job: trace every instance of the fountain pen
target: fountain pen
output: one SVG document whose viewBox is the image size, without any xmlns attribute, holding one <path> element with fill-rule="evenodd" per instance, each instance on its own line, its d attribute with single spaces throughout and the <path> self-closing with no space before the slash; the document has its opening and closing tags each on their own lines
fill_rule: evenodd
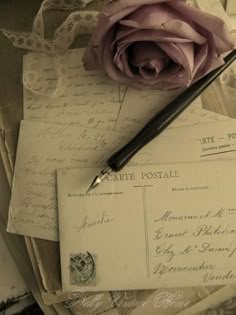
<svg viewBox="0 0 236 315">
<path fill-rule="evenodd" d="M 186 89 L 148 122 L 135 137 L 116 152 L 107 160 L 107 167 L 105 168 L 95 177 L 87 191 L 88 192 L 100 184 L 107 176 L 113 172 L 118 172 L 129 162 L 132 157 L 148 143 L 155 138 L 173 122 L 210 84 L 236 59 L 236 49 L 235 49 L 224 58 L 225 63 L 221 66 L 206 75 Z"/>
</svg>

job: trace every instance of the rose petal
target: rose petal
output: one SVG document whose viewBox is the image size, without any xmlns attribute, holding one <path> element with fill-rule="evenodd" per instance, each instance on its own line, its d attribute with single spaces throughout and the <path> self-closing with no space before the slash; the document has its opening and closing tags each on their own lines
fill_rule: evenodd
<svg viewBox="0 0 236 315">
<path fill-rule="evenodd" d="M 117 44 L 122 43 L 131 43 L 139 41 L 151 41 L 155 42 L 160 41 L 164 42 L 177 43 L 187 43 L 192 41 L 187 39 L 177 38 L 176 36 L 164 31 L 160 30 L 138 30 L 126 36 L 124 36 L 125 34 L 124 30 L 123 32 L 123 37 L 119 36 L 119 28 L 117 31 L 117 35 L 119 39 L 120 40 L 115 39 L 115 43 L 117 40 Z"/>
<path fill-rule="evenodd" d="M 167 65 L 170 60 L 167 56 L 168 55 L 164 54 L 162 50 L 152 42 L 138 42 L 133 44 L 130 48 L 130 63 L 134 66 L 139 68 L 139 72 L 144 78 L 149 79 L 156 78 L 164 67 Z"/>
<path fill-rule="evenodd" d="M 163 29 L 172 34 L 177 35 L 177 37 L 189 39 L 199 44 L 206 42 L 206 38 L 202 36 L 191 26 L 192 22 L 185 17 L 181 15 L 176 11 L 172 9 L 166 4 L 157 4 L 153 5 L 145 6 L 139 8 L 132 13 L 126 18 L 121 20 L 119 24 L 127 26 L 131 28 L 146 29 L 155 29 L 153 30 Z"/>
<path fill-rule="evenodd" d="M 191 81 L 193 77 L 194 59 L 194 50 L 193 45 L 192 43 L 176 44 L 168 44 L 159 42 L 158 44 L 162 50 L 163 49 L 166 53 L 167 55 L 179 65 L 183 67 L 185 71 L 182 75 L 184 76 L 183 80 L 185 83 L 187 87 Z"/>
<path fill-rule="evenodd" d="M 206 62 L 206 59 L 208 55 L 208 43 L 205 43 L 205 44 L 199 47 L 199 52 L 195 51 L 194 66 L 193 73 L 193 77 L 195 77 L 197 72 L 199 72 L 203 69 Z"/>
<path fill-rule="evenodd" d="M 207 38 L 198 33 L 192 26 L 185 22 L 180 20 L 174 20 L 164 23 L 163 28 L 163 29 L 169 32 L 174 34 L 178 37 L 185 38 L 190 40 L 195 43 L 200 45 L 204 44 L 207 40 Z"/>
<path fill-rule="evenodd" d="M 123 66 L 121 58 L 122 53 L 126 50 L 129 45 L 130 44 L 125 43 L 127 44 L 121 44 L 117 47 L 116 52 L 113 59 L 115 64 L 116 64 L 121 71 L 124 71 Z"/>
<path fill-rule="evenodd" d="M 109 31 L 117 21 L 119 21 L 122 17 L 127 15 L 137 8 L 138 7 L 134 7 L 130 8 L 126 8 L 121 12 L 119 12 L 114 15 L 110 17 L 102 13 L 99 16 L 97 25 L 96 30 L 93 34 L 90 41 L 89 47 L 86 52 L 84 58 L 85 67 L 87 67 L 88 68 L 91 61 L 92 57 L 89 51 L 94 49 L 95 59 L 96 60 L 92 61 L 92 62 L 95 67 L 98 68 L 103 66 L 102 62 L 102 58 L 104 46 L 106 41 L 106 36 Z"/>
<path fill-rule="evenodd" d="M 231 46 L 231 47 L 227 44 L 225 43 L 224 39 L 222 39 L 215 34 L 212 34 L 214 43 L 213 43 L 216 48 L 218 54 L 222 54 L 234 48 L 234 46 Z"/>
<path fill-rule="evenodd" d="M 161 3 L 154 3 L 156 4 L 149 5 L 145 5 L 141 7 L 140 7 L 125 18 L 120 21 L 120 24 L 133 27 L 142 28 L 160 29 L 161 25 L 169 21 L 178 19 L 184 20 L 180 16 L 177 11 L 169 9 L 168 5 Z"/>
<path fill-rule="evenodd" d="M 168 63 L 169 59 L 167 55 L 156 45 L 152 42 L 135 42 L 130 48 L 130 63 L 135 66 L 140 66 L 138 65 L 147 63 L 152 60 L 156 60 L 160 61 L 160 65 L 161 68 Z"/>
<path fill-rule="evenodd" d="M 197 80 L 211 71 L 223 64 L 224 64 L 224 61 L 222 57 L 217 55 L 217 53 L 215 47 L 213 43 L 214 40 L 212 34 L 209 34 L 208 45 L 207 54 L 207 58 L 205 58 L 198 70 L 196 72 L 194 78 L 194 80 Z"/>
<path fill-rule="evenodd" d="M 124 9 L 121 11 L 115 13 L 114 15 L 110 16 L 107 15 L 103 13 L 99 14 L 96 31 L 93 35 L 92 37 L 92 41 L 95 46 L 99 44 L 101 44 L 100 43 L 104 36 L 113 25 L 118 22 L 124 17 L 128 15 L 137 9 L 140 6 L 136 6 L 134 7 L 128 7 Z"/>
<path fill-rule="evenodd" d="M 150 4 L 165 3 L 175 1 L 175 2 L 184 1 L 182 0 L 116 0 L 108 3 L 105 9 L 105 14 L 110 16 L 114 14 L 123 10 L 128 7 L 128 8 L 137 6 L 150 5 Z"/>
<path fill-rule="evenodd" d="M 133 35 L 132 34 L 137 32 L 138 30 L 134 28 L 130 28 L 122 25 L 118 25 L 117 30 L 114 41 L 115 41 L 115 42 L 120 40 L 129 35 Z"/>
<path fill-rule="evenodd" d="M 83 57 L 83 61 L 85 69 L 89 71 L 90 70 L 99 70 L 103 68 L 103 66 L 99 60 L 98 56 L 94 50 L 90 41 L 86 50 Z"/>
<path fill-rule="evenodd" d="M 116 31 L 114 26 L 107 34 L 106 40 L 102 57 L 102 61 L 104 66 L 104 69 L 108 76 L 112 78 L 114 80 L 122 83 L 128 85 L 138 88 L 142 88 L 141 84 L 135 80 L 133 80 L 128 77 L 122 72 L 121 72 L 115 64 L 113 58 L 114 54 L 113 53 L 114 47 L 114 43 L 112 43 L 114 37 L 115 31 Z"/>
<path fill-rule="evenodd" d="M 224 49 L 224 52 L 228 51 L 234 48 L 234 45 L 232 37 L 224 21 L 217 17 L 189 6 L 185 5 L 183 2 L 179 1 L 172 1 L 167 4 L 196 23 L 198 23 L 200 26 L 205 28 L 208 32 L 212 33 L 216 36 L 222 40 L 221 50 Z"/>
<path fill-rule="evenodd" d="M 114 62 L 120 70 L 120 71 L 124 73 L 129 77 L 133 78 L 134 76 L 134 75 L 131 70 L 128 61 L 128 57 L 126 51 L 127 46 L 130 46 L 127 44 L 118 48 L 113 60 L 114 60 Z"/>
<path fill-rule="evenodd" d="M 156 44 L 164 51 L 165 51 L 168 56 L 177 63 L 191 72 L 193 71 L 194 61 L 194 48 L 192 43 L 170 44 L 159 42 Z"/>
<path fill-rule="evenodd" d="M 171 73 L 166 69 L 160 73 L 156 80 L 155 79 L 151 80 L 147 80 L 141 77 L 138 77 L 138 81 L 142 84 L 148 86 L 163 89 L 169 89 L 185 87 L 189 86 L 191 82 L 187 81 L 183 70 L 176 73 Z"/>
<path fill-rule="evenodd" d="M 145 68 L 146 67 L 141 67 L 140 65 L 139 70 L 139 72 L 144 79 L 148 80 L 152 80 L 157 78 L 158 74 L 157 72 L 153 73 L 152 73 Z"/>
<path fill-rule="evenodd" d="M 123 70 L 126 75 L 131 78 L 134 78 L 135 76 L 132 71 L 131 72 L 130 66 L 128 62 L 128 57 L 126 52 L 123 52 L 121 56 L 121 58 L 123 65 Z"/>
</svg>

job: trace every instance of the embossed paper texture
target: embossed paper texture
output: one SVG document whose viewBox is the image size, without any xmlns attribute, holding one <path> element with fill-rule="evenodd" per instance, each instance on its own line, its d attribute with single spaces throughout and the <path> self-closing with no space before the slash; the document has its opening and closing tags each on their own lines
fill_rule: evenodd
<svg viewBox="0 0 236 315">
<path fill-rule="evenodd" d="M 234 284 L 236 279 L 235 266 L 236 244 L 232 236 L 236 233 L 236 226 L 233 219 L 236 214 L 234 184 L 236 176 L 232 171 L 236 166 L 236 162 L 232 160 L 210 162 L 173 164 L 169 165 L 127 167 L 125 171 L 118 174 L 110 175 L 103 185 L 99 186 L 94 192 L 86 193 L 87 188 L 98 169 L 58 170 L 58 189 L 62 284 L 65 291 L 81 290 L 88 291 L 105 290 L 144 289 L 160 287 L 192 286 Z"/>
</svg>

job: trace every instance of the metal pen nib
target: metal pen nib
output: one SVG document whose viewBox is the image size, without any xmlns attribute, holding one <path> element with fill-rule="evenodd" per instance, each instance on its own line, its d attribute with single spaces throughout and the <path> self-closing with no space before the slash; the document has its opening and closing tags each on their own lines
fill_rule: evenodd
<svg viewBox="0 0 236 315">
<path fill-rule="evenodd" d="M 94 179 L 92 183 L 88 189 L 86 193 L 90 192 L 93 189 L 97 186 L 112 172 L 114 171 L 109 167 L 107 167 L 101 171 Z"/>
</svg>

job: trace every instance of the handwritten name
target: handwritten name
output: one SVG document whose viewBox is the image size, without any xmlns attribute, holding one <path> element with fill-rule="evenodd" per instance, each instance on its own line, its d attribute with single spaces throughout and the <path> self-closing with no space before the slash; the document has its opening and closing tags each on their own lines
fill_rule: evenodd
<svg viewBox="0 0 236 315">
<path fill-rule="evenodd" d="M 217 225 L 215 228 L 213 225 L 209 225 L 205 224 L 197 227 L 195 231 L 193 232 L 193 236 L 197 237 L 200 236 L 205 236 L 224 235 L 229 235 L 236 234 L 236 229 L 233 228 L 229 225 L 225 226 L 221 225 Z"/>
<path fill-rule="evenodd" d="M 103 211 L 101 215 L 94 219 L 89 218 L 87 214 L 83 219 L 82 222 L 79 226 L 76 226 L 75 228 L 77 232 L 81 232 L 88 229 L 95 227 L 95 226 L 107 224 L 112 222 L 113 220 L 113 219 L 108 212 L 104 211 Z"/>
<path fill-rule="evenodd" d="M 210 210 L 205 212 L 205 213 L 198 215 L 199 214 L 193 215 L 176 215 L 175 216 L 174 211 L 165 211 L 163 215 L 156 219 L 154 219 L 154 222 L 161 222 L 180 221 L 186 221 L 190 220 L 209 219 L 222 218 L 229 214 L 231 215 L 236 214 L 232 209 L 224 209 L 222 208 L 218 210 Z"/>
</svg>

